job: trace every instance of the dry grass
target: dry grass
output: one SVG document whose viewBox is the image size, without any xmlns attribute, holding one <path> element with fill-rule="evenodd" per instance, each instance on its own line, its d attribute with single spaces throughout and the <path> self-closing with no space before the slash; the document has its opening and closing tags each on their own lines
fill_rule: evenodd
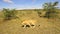
<svg viewBox="0 0 60 34">
<path fill-rule="evenodd" d="M 60 34 L 60 20 L 57 19 L 56 21 L 51 20 L 51 22 L 49 19 L 49 22 L 47 18 L 43 18 L 38 16 L 37 12 L 36 12 L 32 10 L 30 11 L 31 10 L 26 10 L 24 11 L 18 11 L 18 12 L 17 16 L 20 18 L 10 20 L 3 22 L 3 18 L 1 17 L 0 17 L 0 34 Z M 22 22 L 20 22 L 26 19 L 28 19 L 37 20 L 36 27 L 34 28 L 23 28 L 21 27 L 22 23 L 21 25 Z M 0 14 L 0 16 L 3 16 L 1 14 Z M 39 25 L 40 25 L 40 26 L 39 27 Z"/>
</svg>

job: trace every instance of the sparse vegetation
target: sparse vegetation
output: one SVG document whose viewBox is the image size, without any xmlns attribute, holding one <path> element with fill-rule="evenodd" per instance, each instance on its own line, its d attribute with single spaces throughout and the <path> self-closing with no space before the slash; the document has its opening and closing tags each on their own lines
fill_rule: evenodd
<svg viewBox="0 0 60 34">
<path fill-rule="evenodd" d="M 3 12 L 4 16 L 4 20 L 9 20 L 17 17 L 16 14 L 17 13 L 15 9 L 9 10 L 10 9 L 5 9 L 4 7 Z"/>
<path fill-rule="evenodd" d="M 49 19 L 50 18 L 54 18 L 55 17 L 56 18 L 58 11 L 56 11 L 57 9 L 56 5 L 57 7 L 58 3 L 59 2 L 53 2 L 55 3 L 49 2 L 51 3 L 45 3 L 44 2 L 43 7 L 46 12 L 45 16 L 43 17 L 47 17 Z"/>
<path fill-rule="evenodd" d="M 4 8 L 3 11 L 0 12 L 0 34 L 60 34 L 60 14 L 59 14 L 59 19 L 55 19 L 55 20 L 49 18 L 58 18 L 57 14 L 58 15 L 58 13 L 60 11 L 60 9 L 57 10 L 57 7 L 56 7 L 58 3 L 58 2 L 54 2 L 54 3 L 44 3 L 44 6 L 43 7 L 44 7 L 44 12 L 43 9 L 31 9 L 31 10 L 15 10 L 15 9 L 10 10 L 10 9 L 6 9 Z M 19 17 L 19 19 L 14 19 L 16 18 Z M 3 20 L 6 20 L 6 21 L 3 21 Z M 1 17 L 2 15 L 3 17 Z M 44 17 L 46 17 L 45 19 Z M 18 11 L 18 14 L 17 14 Z M 42 16 L 42 17 L 41 16 Z M 57 17 L 56 16 L 57 16 Z M 4 17 L 4 18 L 3 17 Z M 48 19 L 47 19 L 48 18 Z M 8 20 L 8 21 L 7 21 Z"/>
<path fill-rule="evenodd" d="M 60 34 L 60 20 L 58 21 L 57 19 L 56 21 L 53 22 L 50 22 L 54 20 L 51 19 L 51 21 L 50 21 L 49 22 L 47 21 L 48 19 L 45 18 L 42 18 L 37 15 L 38 14 L 36 11 L 33 10 L 17 10 L 18 14 L 17 14 L 17 17 L 19 17 L 19 19 L 11 19 L 12 20 L 6 21 L 6 22 L 1 22 L 1 18 L 0 18 L 0 34 L 6 34 L 7 33 L 7 34 L 26 34 L 29 33 L 29 34 Z M 29 19 L 32 19 L 32 20 L 37 20 L 36 24 L 35 25 L 31 24 L 30 26 L 27 24 L 26 26 L 22 25 L 22 21 L 27 20 L 27 21 L 25 22 L 30 23 L 30 22 L 28 22 Z M 3 12 L 0 12 L 1 16 L 2 14 L 1 13 L 3 13 Z M 40 11 L 43 11 L 43 10 L 40 10 Z M 58 11 L 60 11 L 59 9 Z M 31 12 L 29 13 L 29 12 Z M 38 10 L 38 9 L 37 9 Z M 4 14 L 3 14 L 4 15 Z M 24 15 L 23 14 L 24 14 Z M 27 19 L 28 19 L 28 20 Z"/>
</svg>

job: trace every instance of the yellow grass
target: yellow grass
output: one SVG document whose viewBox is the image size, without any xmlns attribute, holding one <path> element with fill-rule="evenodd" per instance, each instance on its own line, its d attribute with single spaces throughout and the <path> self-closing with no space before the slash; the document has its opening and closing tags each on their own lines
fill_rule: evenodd
<svg viewBox="0 0 60 34">
<path fill-rule="evenodd" d="M 1 15 L 3 13 L 0 13 L 0 30 L 0 34 L 60 34 L 60 20 L 57 19 L 55 22 L 53 19 L 48 20 L 47 18 L 39 17 L 37 13 L 38 12 L 36 12 L 32 10 L 22 10 L 17 12 L 19 13 L 17 15 L 19 18 L 6 21 L 3 21 L 3 15 Z M 22 21 L 26 20 L 29 21 L 28 19 L 35 20 L 38 22 L 34 25 L 36 25 L 35 28 L 25 28 L 21 27 L 22 25 Z M 40 26 L 39 27 L 39 25 L 40 25 Z"/>
</svg>

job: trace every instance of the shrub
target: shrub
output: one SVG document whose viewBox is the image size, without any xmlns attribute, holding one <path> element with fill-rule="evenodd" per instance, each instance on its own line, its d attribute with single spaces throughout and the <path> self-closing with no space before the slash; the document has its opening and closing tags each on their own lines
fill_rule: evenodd
<svg viewBox="0 0 60 34">
<path fill-rule="evenodd" d="M 16 10 L 15 9 L 9 10 L 11 9 L 5 9 L 4 7 L 3 11 L 4 17 L 5 20 L 9 20 L 17 17 L 16 14 Z"/>
<path fill-rule="evenodd" d="M 56 7 L 58 3 L 59 2 L 50 3 L 52 2 L 48 3 L 44 3 L 43 6 L 43 7 L 46 12 L 45 16 L 43 17 L 47 17 L 49 20 L 49 18 L 53 18 L 56 17 L 58 12 L 56 11 L 57 9 L 57 7 Z"/>
</svg>

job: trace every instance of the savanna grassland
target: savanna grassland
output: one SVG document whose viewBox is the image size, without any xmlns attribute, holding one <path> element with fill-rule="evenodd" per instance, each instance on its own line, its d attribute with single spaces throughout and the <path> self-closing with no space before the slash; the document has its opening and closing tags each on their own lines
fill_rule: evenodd
<svg viewBox="0 0 60 34">
<path fill-rule="evenodd" d="M 18 12 L 16 16 L 18 16 L 18 18 L 5 21 L 3 20 L 4 16 L 3 18 L 3 12 L 0 12 L 0 34 L 60 34 L 60 17 L 58 17 L 55 19 L 50 19 L 42 17 L 39 16 L 37 12 L 38 11 L 32 10 L 17 10 L 17 12 Z M 23 25 L 21 24 L 23 20 L 30 20 L 31 19 L 32 20 L 36 20 L 38 22 L 35 23 L 35 27 L 34 28 L 30 28 L 29 26 L 29 28 L 25 28 L 21 27 Z M 42 10 L 38 10 L 43 13 L 45 11 Z M 59 11 L 60 11 L 60 10 L 56 10 Z M 41 13 L 41 15 L 42 15 L 42 14 Z M 59 14 L 58 13 L 58 15 L 59 15 Z M 27 22 L 28 22 L 29 21 L 27 21 Z"/>
</svg>

